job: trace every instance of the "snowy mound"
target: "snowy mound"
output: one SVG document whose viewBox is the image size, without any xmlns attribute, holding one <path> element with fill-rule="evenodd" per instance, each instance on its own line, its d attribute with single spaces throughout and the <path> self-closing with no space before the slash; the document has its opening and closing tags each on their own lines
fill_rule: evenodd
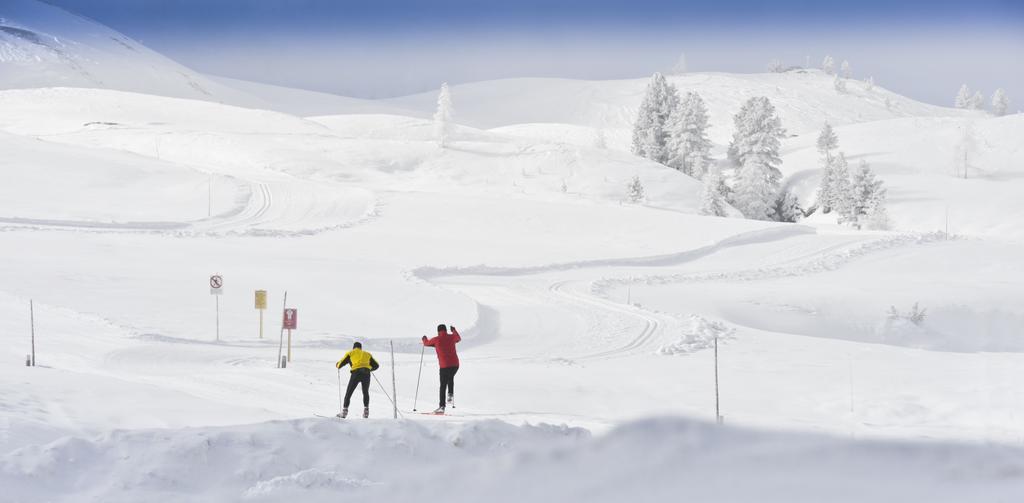
<svg viewBox="0 0 1024 503">
<path fill-rule="evenodd" d="M 625 501 L 671 501 L 684 494 L 697 501 L 793 502 L 798 501 L 963 501 L 978 498 L 1001 500 L 1024 490 L 1024 451 L 992 446 L 930 445 L 857 443 L 820 437 L 747 432 L 680 420 L 652 420 L 625 425 L 604 437 L 592 438 L 583 430 L 543 425 L 516 427 L 498 421 L 458 424 L 369 421 L 338 422 L 330 418 L 223 428 L 117 431 L 93 437 L 69 436 L 44 445 L 28 445 L 0 456 L 0 482 L 13 500 L 84 501 L 287 501 L 331 502 L 339 499 L 392 501 L 441 500 L 453 502 L 588 501 L 596 503 Z"/>
</svg>

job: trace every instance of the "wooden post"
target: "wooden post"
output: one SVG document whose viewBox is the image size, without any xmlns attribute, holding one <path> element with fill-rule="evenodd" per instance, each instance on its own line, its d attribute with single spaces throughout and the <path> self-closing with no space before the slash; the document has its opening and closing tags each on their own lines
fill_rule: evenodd
<svg viewBox="0 0 1024 503">
<path fill-rule="evenodd" d="M 35 343 L 34 330 L 34 302 L 30 298 L 30 314 L 31 336 L 31 366 L 35 367 L 36 363 Z"/>
<path fill-rule="evenodd" d="M 278 368 L 284 368 L 284 362 L 282 359 L 283 342 L 284 332 L 284 310 L 287 305 L 287 291 L 285 291 L 284 295 L 282 311 L 282 318 L 280 334 L 279 341 L 279 349 L 277 361 L 278 361 Z"/>
<path fill-rule="evenodd" d="M 393 341 L 389 341 L 390 346 L 391 360 L 392 375 L 393 391 L 392 395 L 393 409 L 393 415 L 394 419 L 398 419 L 397 397 L 397 393 L 395 373 L 395 361 L 394 354 Z"/>
<path fill-rule="evenodd" d="M 716 424 L 722 425 L 723 421 L 723 418 L 720 413 L 719 377 L 718 362 L 718 334 L 716 333 L 714 341 L 714 371 L 715 393 L 715 400 Z"/>
<path fill-rule="evenodd" d="M 259 311 L 259 338 L 262 339 L 264 338 L 264 331 L 263 310 L 261 309 L 257 311 Z"/>
<path fill-rule="evenodd" d="M 215 295 L 216 309 L 216 341 L 219 342 L 219 295 Z"/>
<path fill-rule="evenodd" d="M 288 335 L 287 340 L 287 361 L 290 363 L 292 359 L 292 329 L 287 330 Z"/>
</svg>

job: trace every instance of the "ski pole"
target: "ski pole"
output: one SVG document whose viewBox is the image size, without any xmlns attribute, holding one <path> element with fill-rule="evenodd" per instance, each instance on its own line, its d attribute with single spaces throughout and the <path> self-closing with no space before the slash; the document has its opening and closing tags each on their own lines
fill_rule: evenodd
<svg viewBox="0 0 1024 503">
<path fill-rule="evenodd" d="M 395 405 L 395 402 L 392 400 L 390 395 L 389 395 L 384 387 L 377 377 L 371 372 L 371 374 L 379 386 L 382 391 L 392 404 Z"/>
<path fill-rule="evenodd" d="M 340 371 L 340 367 L 337 372 L 338 378 L 338 384 L 339 406 L 339 413 L 343 412 L 344 407 L 343 403 L 342 386 L 342 381 Z"/>
<path fill-rule="evenodd" d="M 426 346 L 423 346 L 421 350 L 421 357 L 418 375 L 417 382 L 416 390 L 414 398 L 414 405 L 413 412 L 417 411 L 418 393 L 420 387 L 420 383 L 422 371 L 425 349 Z"/>
</svg>

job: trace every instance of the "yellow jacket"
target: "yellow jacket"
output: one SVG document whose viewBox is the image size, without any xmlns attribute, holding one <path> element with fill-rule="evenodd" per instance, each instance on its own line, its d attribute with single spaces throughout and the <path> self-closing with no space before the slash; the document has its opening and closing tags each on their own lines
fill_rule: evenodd
<svg viewBox="0 0 1024 503">
<path fill-rule="evenodd" d="M 379 365 L 370 353 L 359 348 L 355 348 L 346 353 L 343 358 L 335 364 L 338 369 L 346 365 L 351 365 L 351 373 L 361 369 L 367 369 L 370 371 L 374 371 L 378 369 Z"/>
</svg>

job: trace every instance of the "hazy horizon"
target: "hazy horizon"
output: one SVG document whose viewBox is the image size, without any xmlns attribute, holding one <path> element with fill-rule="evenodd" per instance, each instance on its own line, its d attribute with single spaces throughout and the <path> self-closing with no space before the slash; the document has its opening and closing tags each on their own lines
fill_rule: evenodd
<svg viewBox="0 0 1024 503">
<path fill-rule="evenodd" d="M 880 85 L 922 101 L 949 106 L 961 83 L 983 92 L 987 99 L 998 86 L 1007 90 L 1017 109 L 1024 100 L 1024 65 L 1015 62 L 1024 51 L 1024 7 L 1006 0 L 988 0 L 968 5 L 948 1 L 890 3 L 867 0 L 852 6 L 821 5 L 803 0 L 772 2 L 733 0 L 714 4 L 655 1 L 632 2 L 596 1 L 489 3 L 448 0 L 426 6 L 409 1 L 364 4 L 326 1 L 237 0 L 153 2 L 121 0 L 51 0 L 54 4 L 104 23 L 203 73 L 363 98 L 391 97 L 434 89 L 444 80 L 453 84 L 510 77 L 556 77 L 590 79 L 638 78 L 673 68 L 681 53 L 686 53 L 688 71 L 763 72 L 772 58 L 789 65 L 818 67 L 826 54 L 850 62 L 856 79 L 871 77 Z"/>
</svg>

